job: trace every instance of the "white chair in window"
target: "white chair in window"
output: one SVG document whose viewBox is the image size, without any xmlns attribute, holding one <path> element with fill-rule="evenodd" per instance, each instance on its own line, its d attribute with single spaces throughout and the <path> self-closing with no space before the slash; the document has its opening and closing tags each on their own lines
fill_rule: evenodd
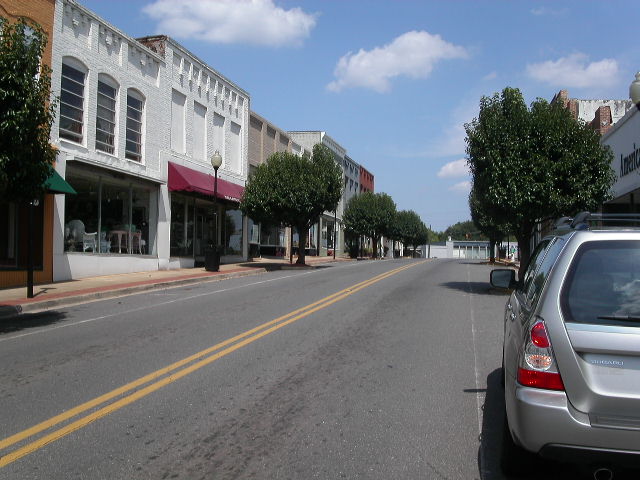
<svg viewBox="0 0 640 480">
<path fill-rule="evenodd" d="M 100 252 L 103 253 L 109 253 L 111 248 L 111 244 L 110 240 L 107 239 L 107 232 L 103 230 L 100 234 Z"/>
<path fill-rule="evenodd" d="M 80 251 L 85 252 L 89 250 L 95 253 L 97 251 L 96 246 L 96 242 L 97 232 L 89 233 L 86 232 L 84 223 L 80 219 L 75 219 L 68 223 L 65 228 L 65 235 L 68 231 L 68 236 L 72 241 L 76 248 L 82 246 Z"/>
<path fill-rule="evenodd" d="M 89 233 L 84 232 L 82 236 L 83 252 L 90 250 L 94 253 L 98 252 L 97 251 L 97 241 L 96 243 L 97 232 Z"/>
<path fill-rule="evenodd" d="M 141 235 L 143 234 L 139 231 L 135 232 L 132 232 L 131 235 L 132 247 L 130 253 L 134 253 L 143 254 L 143 248 L 145 244 L 145 241 L 143 241 Z"/>
</svg>

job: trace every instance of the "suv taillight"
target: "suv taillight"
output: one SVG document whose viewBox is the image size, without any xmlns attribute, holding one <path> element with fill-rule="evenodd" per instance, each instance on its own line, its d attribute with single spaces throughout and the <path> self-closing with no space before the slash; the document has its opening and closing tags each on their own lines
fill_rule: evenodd
<svg viewBox="0 0 640 480">
<path fill-rule="evenodd" d="M 528 331 L 523 344 L 523 350 L 520 359 L 518 371 L 518 381 L 521 385 L 529 387 L 553 390 L 564 390 L 564 386 L 560 375 L 557 368 L 550 341 L 543 318 L 536 317 Z"/>
</svg>

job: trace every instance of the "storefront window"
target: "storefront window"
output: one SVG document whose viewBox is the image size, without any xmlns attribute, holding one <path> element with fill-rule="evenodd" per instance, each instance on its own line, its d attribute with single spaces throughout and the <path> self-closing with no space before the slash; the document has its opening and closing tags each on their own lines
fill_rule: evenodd
<svg viewBox="0 0 640 480">
<path fill-rule="evenodd" d="M 215 223 L 217 219 L 216 207 L 212 206 L 211 202 L 207 202 L 205 203 L 198 199 L 195 211 L 195 229 L 194 252 L 195 256 L 198 257 L 204 256 L 207 248 L 211 245 L 215 245 L 216 241 L 215 240 Z"/>
<path fill-rule="evenodd" d="M 187 197 L 176 194 L 172 194 L 171 199 L 171 218 L 170 241 L 170 254 L 173 256 L 193 256 L 193 238 L 194 234 L 193 215 L 193 204 L 194 200 Z"/>
<path fill-rule="evenodd" d="M 225 212 L 224 219 L 225 219 L 222 231 L 225 250 L 225 255 L 242 255 L 243 233 L 242 219 L 243 221 L 242 212 L 238 209 L 227 208 Z"/>
<path fill-rule="evenodd" d="M 322 235 L 321 239 L 323 248 L 333 248 L 334 242 L 334 234 L 335 236 L 334 227 L 335 223 L 332 221 L 327 221 L 322 223 Z"/>
<path fill-rule="evenodd" d="M 67 180 L 79 194 L 67 197 L 65 207 L 65 251 L 89 253 L 138 254 L 151 254 L 151 245 L 149 215 L 151 204 L 151 188 L 136 183 L 123 181 L 108 176 L 92 176 L 71 170 L 67 174 Z"/>
<path fill-rule="evenodd" d="M 67 181 L 76 190 L 77 195 L 66 197 L 65 210 L 64 250 L 71 252 L 90 252 L 97 253 L 97 236 L 99 217 L 99 179 L 90 179 L 82 177 L 76 177 L 69 172 L 67 176 Z"/>
</svg>

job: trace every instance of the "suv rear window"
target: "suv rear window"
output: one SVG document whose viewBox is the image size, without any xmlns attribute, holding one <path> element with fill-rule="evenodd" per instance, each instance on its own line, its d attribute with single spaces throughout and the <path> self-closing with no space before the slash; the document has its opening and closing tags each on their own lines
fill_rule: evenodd
<svg viewBox="0 0 640 480">
<path fill-rule="evenodd" d="M 561 294 L 561 305 L 565 321 L 604 325 L 619 325 L 640 327 L 640 241 L 628 241 L 594 241 L 583 244 L 578 250 L 571 266 Z"/>
</svg>

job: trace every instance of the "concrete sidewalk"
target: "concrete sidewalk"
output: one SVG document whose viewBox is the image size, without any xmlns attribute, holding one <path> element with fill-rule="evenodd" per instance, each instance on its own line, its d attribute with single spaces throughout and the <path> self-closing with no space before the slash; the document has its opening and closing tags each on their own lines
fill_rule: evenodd
<svg viewBox="0 0 640 480">
<path fill-rule="evenodd" d="M 350 261 L 345 258 L 319 257 L 306 256 L 306 266 L 299 267 L 291 264 L 286 259 L 256 259 L 252 261 L 235 264 L 222 264 L 219 272 L 209 272 L 202 268 L 195 268 L 99 276 L 76 280 L 34 285 L 34 298 L 27 298 L 26 286 L 15 288 L 0 289 L 0 319 L 15 317 L 23 313 L 35 312 L 77 304 L 95 300 L 132 294 L 150 290 L 175 287 L 189 284 L 221 280 L 259 274 L 272 270 L 291 268 L 291 269 L 312 268 L 320 264 L 338 261 Z"/>
</svg>

